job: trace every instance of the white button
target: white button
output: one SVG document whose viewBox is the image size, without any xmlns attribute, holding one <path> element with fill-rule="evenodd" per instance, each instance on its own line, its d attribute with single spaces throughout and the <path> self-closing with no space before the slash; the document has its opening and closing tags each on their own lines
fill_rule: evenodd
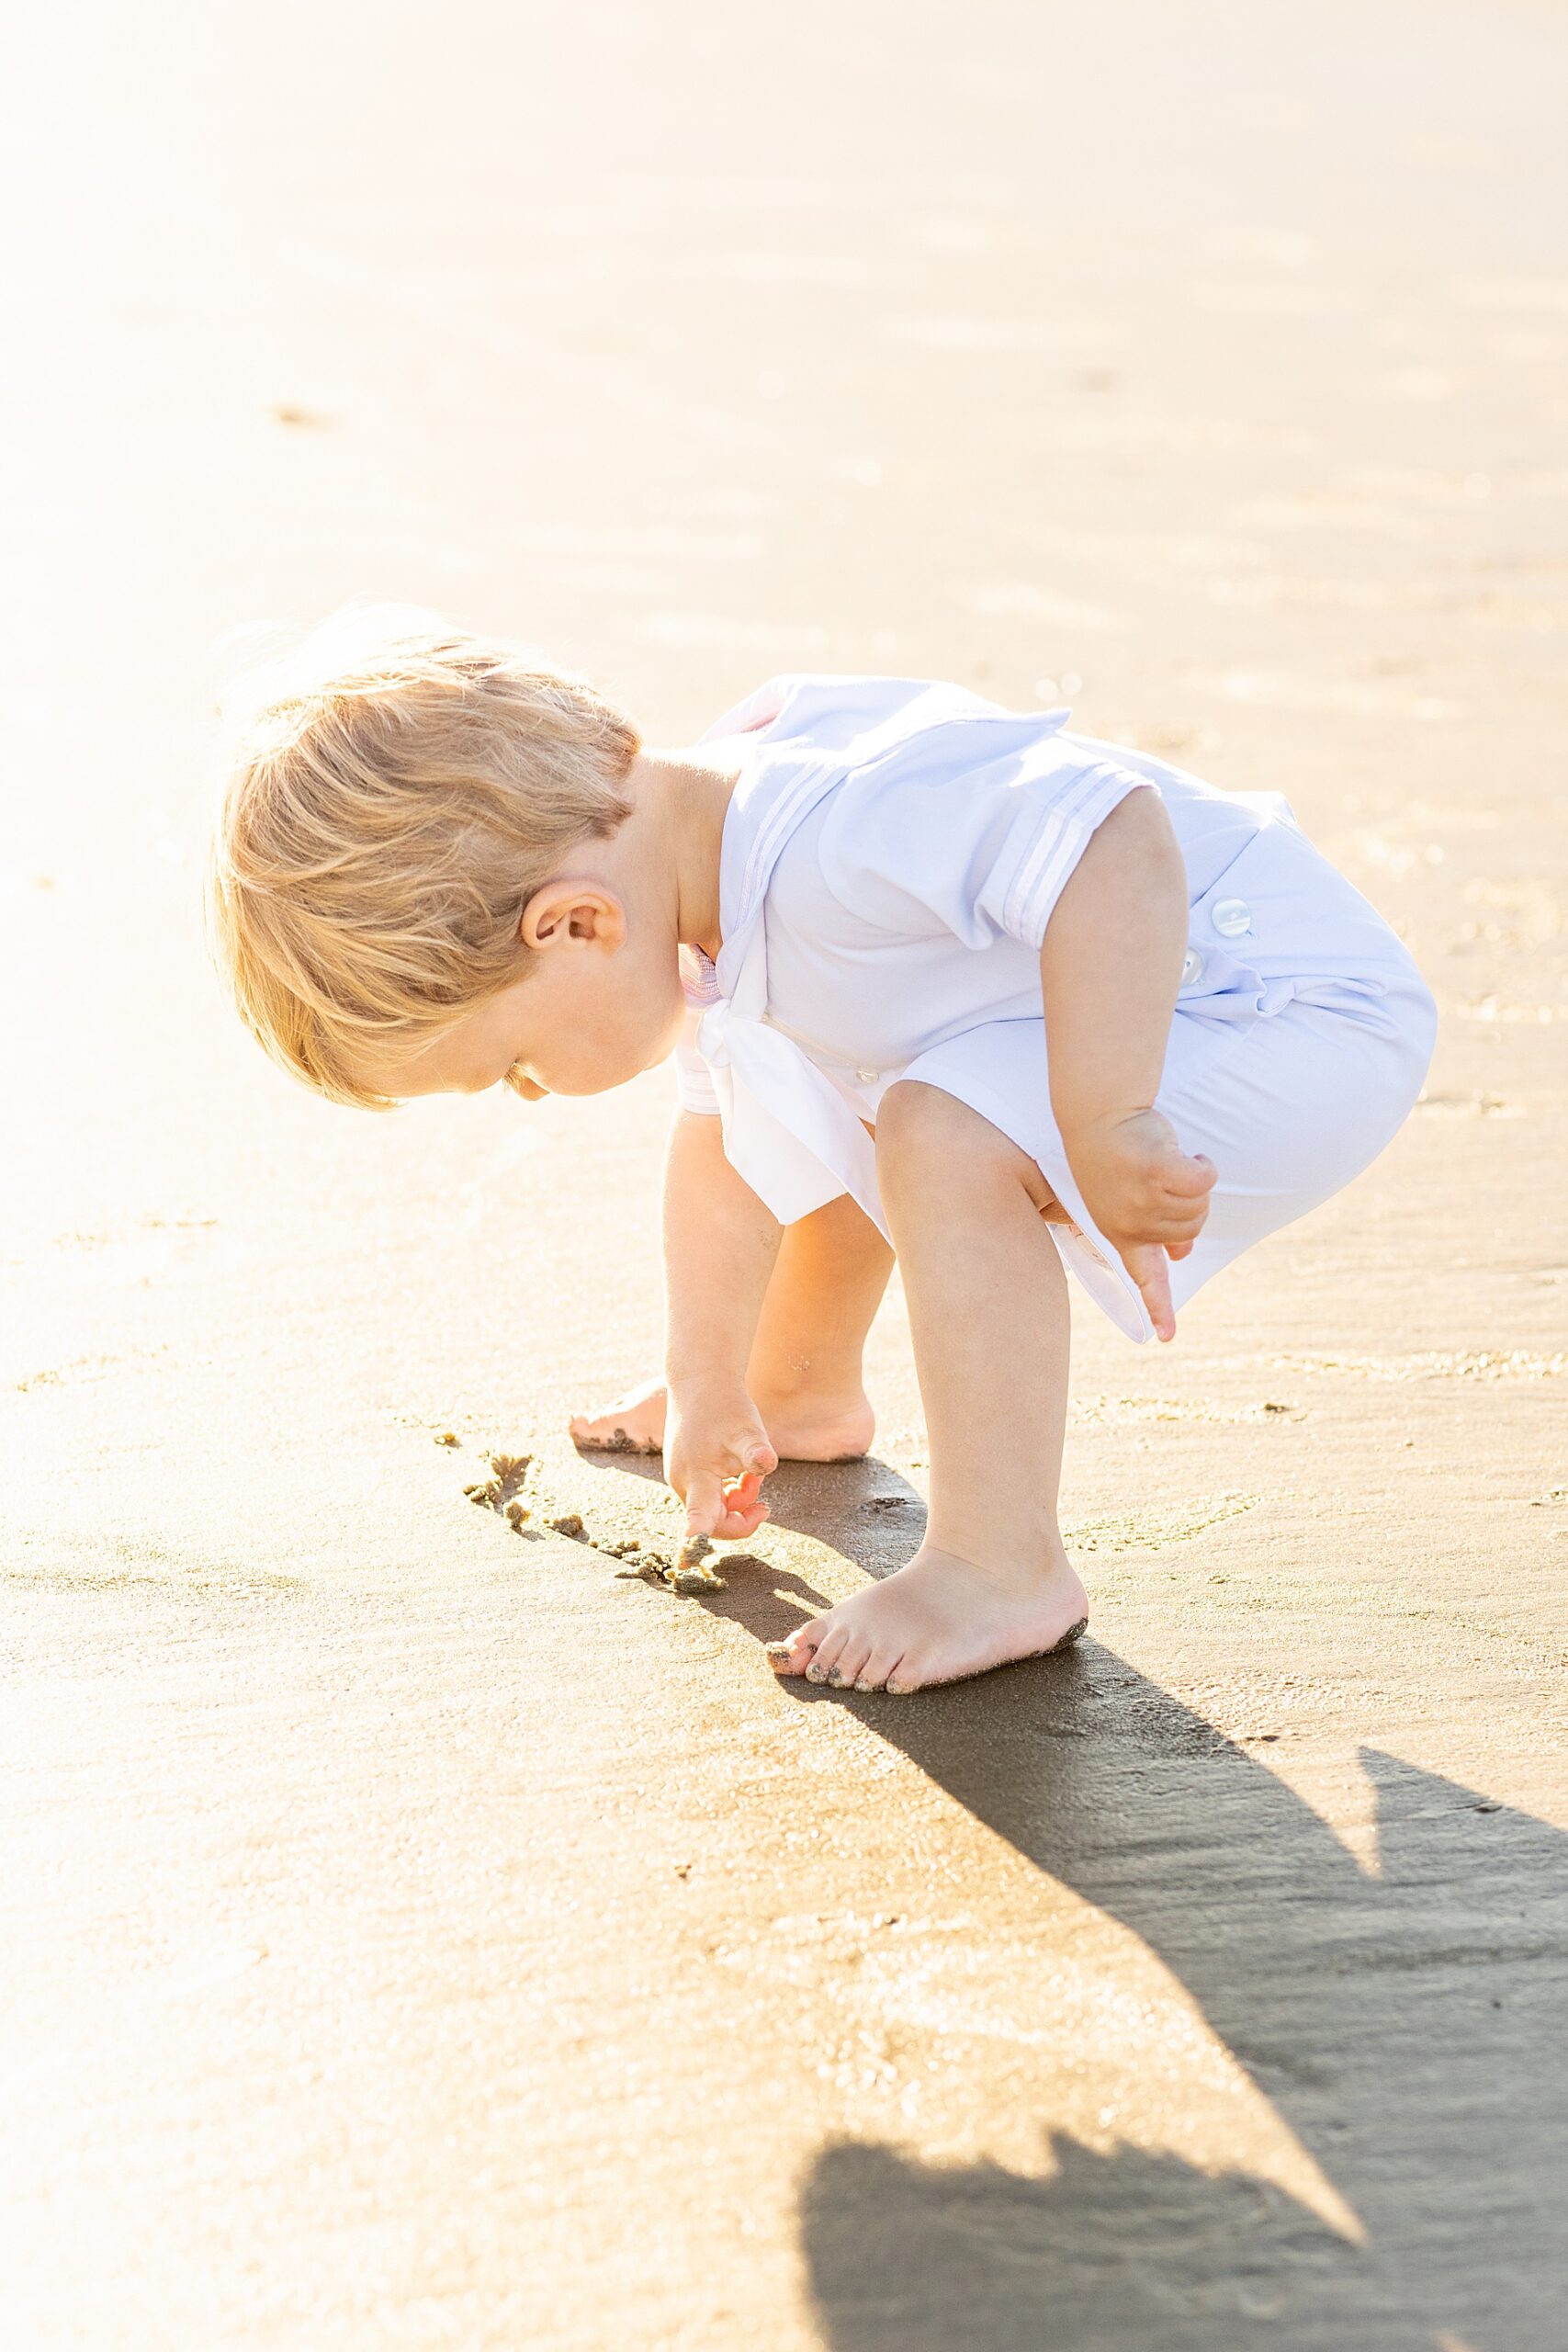
<svg viewBox="0 0 1568 2352">
<path fill-rule="evenodd" d="M 873 1069 L 861 1068 L 856 1069 L 856 1077 L 863 1083 L 874 1083 L 878 1075 L 878 1071 Z"/>
<path fill-rule="evenodd" d="M 1181 974 L 1181 987 L 1190 987 L 1201 978 L 1203 967 L 1201 957 L 1194 951 L 1190 950 L 1185 957 Z"/>
<path fill-rule="evenodd" d="M 1247 902 L 1238 899 L 1227 899 L 1217 902 L 1212 910 L 1210 920 L 1214 933 L 1224 939 L 1233 939 L 1247 933 L 1251 928 L 1251 910 Z"/>
</svg>

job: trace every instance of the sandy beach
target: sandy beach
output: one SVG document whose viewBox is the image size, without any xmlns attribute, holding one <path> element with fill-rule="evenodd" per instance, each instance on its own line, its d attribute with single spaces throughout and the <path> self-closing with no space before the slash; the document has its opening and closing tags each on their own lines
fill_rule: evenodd
<svg viewBox="0 0 1568 2352">
<path fill-rule="evenodd" d="M 0 1936 L 6 1960 L 0 2334 L 28 2352 L 1557 2352 L 1568 2291 L 1562 2015 L 1568 1964 L 1568 14 L 1555 0 L 931 6 L 489 5 L 196 9 L 34 13 L 0 98 L 6 200 L 0 937 L 7 1018 L 0 1240 Z M 1371 1174 L 1206 1290 L 1169 1351 L 1138 1351 L 1079 1315 L 1064 1510 L 1096 1612 L 1078 1652 L 905 1702 L 776 1684 L 761 1645 L 915 1547 L 926 1447 L 897 1295 L 874 1336 L 874 1458 L 773 1480 L 774 1521 L 707 1600 L 637 1581 L 613 1547 L 669 1544 L 675 1515 L 646 1464 L 578 1459 L 564 1423 L 654 1367 L 660 1340 L 656 1180 L 673 1090 L 667 1069 L 593 1100 L 432 1100 L 379 1120 L 317 1103 L 268 1067 L 226 1010 L 204 956 L 199 881 L 222 740 L 214 707 L 256 624 L 306 623 L 354 595 L 428 605 L 588 667 L 670 746 L 778 669 L 948 675 L 1247 789 L 1274 790 L 1416 951 L 1443 1013 L 1425 1101 Z M 464 1498 L 494 1449 L 529 1456 L 525 1532 Z"/>
</svg>

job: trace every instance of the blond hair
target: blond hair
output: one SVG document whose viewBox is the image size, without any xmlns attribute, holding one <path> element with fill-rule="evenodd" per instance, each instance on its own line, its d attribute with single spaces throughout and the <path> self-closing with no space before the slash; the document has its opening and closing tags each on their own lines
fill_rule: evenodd
<svg viewBox="0 0 1568 2352">
<path fill-rule="evenodd" d="M 265 695 L 248 724 L 226 791 L 209 871 L 209 914 L 215 951 L 243 1019 L 274 1060 L 331 1100 L 371 1108 L 389 1104 L 360 1074 L 367 1048 L 416 1049 L 524 975 L 531 959 L 518 934 L 523 907 L 577 842 L 614 833 L 631 810 L 626 783 L 640 741 L 632 724 L 585 682 L 536 665 L 520 650 L 435 626 L 365 637 L 349 653 L 329 626 Z"/>
</svg>

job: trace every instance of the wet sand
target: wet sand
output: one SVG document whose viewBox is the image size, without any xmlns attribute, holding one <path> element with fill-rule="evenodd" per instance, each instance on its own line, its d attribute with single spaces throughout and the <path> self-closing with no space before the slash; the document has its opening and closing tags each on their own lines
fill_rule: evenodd
<svg viewBox="0 0 1568 2352">
<path fill-rule="evenodd" d="M 1561 778 L 1568 639 L 1568 20 L 1558 6 L 978 8 L 660 6 L 190 13 L 153 4 L 32 26 L 7 89 L 6 483 L 3 910 L 8 1120 L 0 1213 L 0 1565 L 4 1566 L 5 2335 L 32 2348 L 437 2346 L 976 2352 L 1544 2352 L 1561 2343 L 1568 1606 L 1568 843 Z M 777 667 L 948 673 L 1293 802 L 1305 826 L 1413 942 L 1445 1016 L 1427 1101 L 1368 1179 L 1216 1283 L 1158 1355 L 1080 1318 L 1066 1504 L 1097 1613 L 1077 1652 L 910 1702 L 778 1684 L 762 1645 L 919 1541 L 925 1450 L 897 1301 L 874 1340 L 875 1459 L 776 1479 L 776 1520 L 706 1599 L 637 1578 L 613 1546 L 673 1546 L 646 1463 L 574 1457 L 565 1418 L 640 1374 L 658 1343 L 655 1180 L 668 1078 L 595 1102 L 425 1103 L 382 1122 L 315 1105 L 260 1062 L 205 974 L 196 902 L 225 632 L 363 594 L 426 602 L 581 660 L 671 743 Z M 464 1499 L 495 1450 L 536 1459 L 499 1511 Z"/>
</svg>

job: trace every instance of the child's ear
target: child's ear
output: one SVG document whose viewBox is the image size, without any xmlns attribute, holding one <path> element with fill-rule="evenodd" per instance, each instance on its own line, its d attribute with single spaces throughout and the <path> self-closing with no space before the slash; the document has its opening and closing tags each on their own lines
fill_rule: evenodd
<svg viewBox="0 0 1568 2352">
<path fill-rule="evenodd" d="M 610 952 L 624 944 L 626 933 L 626 911 L 618 897 L 592 881 L 566 876 L 543 886 L 525 905 L 518 930 L 523 945 L 540 952 L 568 941 L 595 944 Z"/>
</svg>

